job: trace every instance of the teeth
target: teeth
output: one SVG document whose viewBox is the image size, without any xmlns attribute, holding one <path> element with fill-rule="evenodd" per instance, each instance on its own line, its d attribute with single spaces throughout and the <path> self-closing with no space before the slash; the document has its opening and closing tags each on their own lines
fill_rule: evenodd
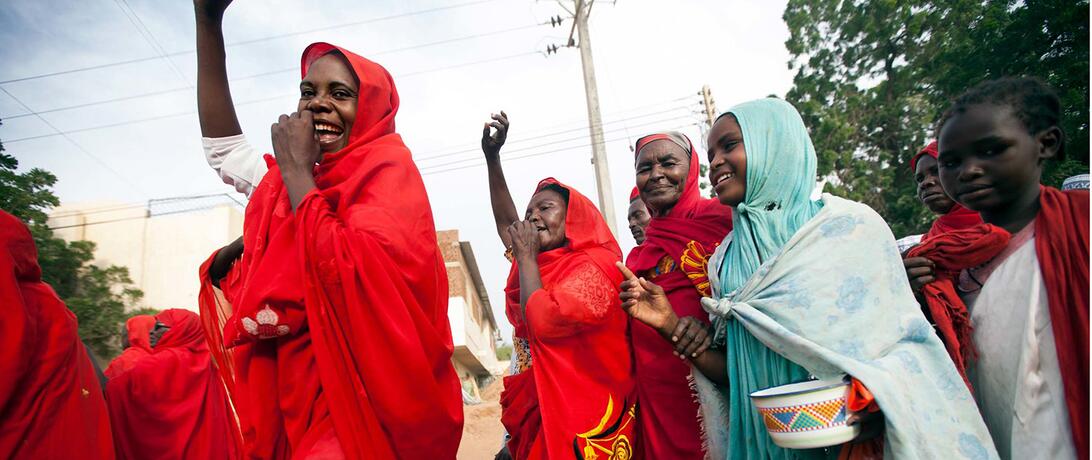
<svg viewBox="0 0 1092 460">
<path fill-rule="evenodd" d="M 315 123 L 315 131 L 326 131 L 334 133 L 339 133 L 342 131 L 338 127 L 325 123 Z"/>
<path fill-rule="evenodd" d="M 734 177 L 734 174 L 730 173 L 726 173 L 718 177 L 714 185 L 718 185 L 722 182 L 726 180 L 730 179 Z"/>
</svg>

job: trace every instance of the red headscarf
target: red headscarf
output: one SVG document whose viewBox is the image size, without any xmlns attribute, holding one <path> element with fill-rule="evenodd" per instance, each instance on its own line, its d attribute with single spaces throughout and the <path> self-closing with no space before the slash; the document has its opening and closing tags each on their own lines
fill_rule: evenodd
<svg viewBox="0 0 1092 460">
<path fill-rule="evenodd" d="M 152 318 L 169 327 L 154 348 L 152 354 L 137 362 L 132 369 L 110 380 L 107 385 L 107 398 L 118 456 L 122 459 L 176 458 L 183 459 L 235 459 L 241 456 L 241 440 L 226 390 L 211 360 L 199 317 L 193 312 L 180 309 L 168 309 Z"/>
<path fill-rule="evenodd" d="M 636 187 L 634 187 L 631 192 L 629 197 L 629 201 L 632 202 L 640 197 L 639 193 L 639 189 Z"/>
<path fill-rule="evenodd" d="M 203 267 L 202 310 L 217 362 L 233 361 L 228 374 L 248 453 L 266 458 L 328 453 L 353 459 L 452 458 L 457 450 L 462 422 L 460 384 L 450 361 L 453 349 L 447 314 L 447 283 L 445 266 L 438 248 L 431 210 L 421 176 L 394 126 L 399 100 L 391 75 L 377 64 L 331 44 L 315 43 L 302 53 L 302 75 L 317 58 L 336 51 L 344 56 L 359 80 L 358 111 L 345 148 L 325 156 L 315 170 L 317 189 L 306 194 L 293 214 L 280 172 L 271 156 L 266 156 L 270 169 L 251 197 L 245 217 L 243 257 L 235 265 L 228 301 L 233 302 L 231 317 L 220 304 Z M 218 324 L 227 317 L 222 339 Z"/>
<path fill-rule="evenodd" d="M 923 240 L 948 232 L 955 230 L 973 227 L 982 223 L 982 220 L 978 212 L 968 209 L 957 203 L 955 203 L 949 211 L 935 220 L 932 225 L 929 231 L 924 235 Z M 938 158 L 938 145 L 937 141 L 932 141 L 911 159 L 910 164 L 911 172 L 916 174 L 916 167 L 917 163 L 922 156 L 927 155 L 935 159 Z"/>
<path fill-rule="evenodd" d="M 77 320 L 49 285 L 42 281 L 35 244 L 27 227 L 14 216 L 0 210 L 0 310 L 3 318 L 0 322 L 0 456 L 7 458 L 45 459 L 54 458 L 89 459 L 114 459 L 114 450 L 107 411 L 93 365 L 77 333 Z"/>
<path fill-rule="evenodd" d="M 1068 409 L 1073 440 L 1079 458 L 1088 459 L 1089 449 L 1089 190 L 1072 190 L 1063 192 L 1043 185 L 1040 196 L 1040 211 L 1035 224 L 1035 248 L 1048 297 L 1049 309 L 1063 384 L 1064 394 Z"/>
<path fill-rule="evenodd" d="M 700 297 L 711 295 L 706 270 L 707 261 L 716 247 L 732 229 L 731 209 L 715 200 L 701 197 L 699 185 L 699 160 L 689 139 L 680 134 L 661 133 L 643 137 L 637 141 L 635 151 L 637 155 L 651 142 L 665 140 L 678 144 L 685 141 L 690 162 L 687 178 L 679 200 L 666 216 L 654 216 L 645 230 L 646 242 L 631 250 L 626 260 L 627 267 L 640 275 L 645 275 L 665 290 L 677 315 L 696 317 L 706 323 L 708 316 L 700 305 Z M 699 424 L 695 415 L 699 409 L 689 385 L 690 365 L 673 355 L 673 348 L 653 329 L 642 323 L 633 322 L 632 331 L 644 432 L 644 452 L 651 458 L 698 458 L 702 456 Z M 675 268 L 652 278 L 652 270 L 665 263 Z"/>
<path fill-rule="evenodd" d="M 518 266 L 513 262 L 506 288 L 506 311 L 517 337 L 529 341 L 532 363 L 525 372 L 505 378 L 502 400 L 502 421 L 512 437 L 508 445 L 514 458 L 572 458 L 574 453 L 601 452 L 594 446 L 632 451 L 636 425 L 631 392 L 633 387 L 632 361 L 627 332 L 627 318 L 620 307 L 619 290 L 622 276 L 614 265 L 620 258 L 620 249 L 601 214 L 585 196 L 552 178 L 539 182 L 536 192 L 551 184 L 569 191 L 565 227 L 567 242 L 563 247 L 540 253 L 538 260 L 543 287 L 530 295 L 526 307 L 526 322 L 521 311 Z"/>
<path fill-rule="evenodd" d="M 128 319 L 126 323 L 129 345 L 119 356 L 112 360 L 104 373 L 107 378 L 111 379 L 132 368 L 138 360 L 149 355 L 151 351 L 149 335 L 155 324 L 155 318 L 150 315 L 137 315 Z"/>
<path fill-rule="evenodd" d="M 1011 235 L 1003 229 L 989 224 L 980 224 L 974 227 L 949 231 L 925 240 L 921 244 L 910 249 L 907 257 L 925 257 L 935 263 L 935 280 L 923 287 L 922 292 L 934 324 L 957 369 L 967 385 L 972 387 L 965 371 L 966 361 L 976 354 L 972 342 L 973 330 L 968 309 L 954 288 L 961 270 L 978 266 L 987 262 L 1005 249 Z"/>
</svg>

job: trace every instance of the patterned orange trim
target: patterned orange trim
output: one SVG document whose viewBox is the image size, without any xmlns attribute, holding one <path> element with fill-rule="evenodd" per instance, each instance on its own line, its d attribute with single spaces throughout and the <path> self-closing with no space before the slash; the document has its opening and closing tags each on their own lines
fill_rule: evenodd
<svg viewBox="0 0 1092 460">
<path fill-rule="evenodd" d="M 708 261 L 711 257 L 712 251 L 706 251 L 702 244 L 696 241 L 690 241 L 680 258 L 680 263 L 682 270 L 687 276 L 695 287 L 704 297 L 711 297 L 711 288 L 707 273 L 708 265 Z M 719 243 L 715 243 L 712 249 L 715 250 Z"/>
</svg>

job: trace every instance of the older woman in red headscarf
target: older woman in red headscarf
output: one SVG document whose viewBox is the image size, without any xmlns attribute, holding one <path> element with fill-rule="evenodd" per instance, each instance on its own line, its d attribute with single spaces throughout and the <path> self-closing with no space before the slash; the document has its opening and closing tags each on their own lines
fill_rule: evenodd
<svg viewBox="0 0 1092 460">
<path fill-rule="evenodd" d="M 141 359 L 129 370 L 111 379 L 107 385 L 107 399 L 118 457 L 122 459 L 144 459 L 161 458 L 184 459 L 234 459 L 242 456 L 239 433 L 225 387 L 210 357 L 201 321 L 197 314 L 183 309 L 168 309 L 153 317 L 155 341 L 151 354 Z"/>
<path fill-rule="evenodd" d="M 689 139 L 678 131 L 646 135 L 636 142 L 636 187 L 652 218 L 645 230 L 646 240 L 629 253 L 625 264 L 631 271 L 657 284 L 665 290 L 680 321 L 673 329 L 675 348 L 648 325 L 635 321 L 631 324 L 641 416 L 643 452 L 651 458 L 700 458 L 703 452 L 698 418 L 699 407 L 688 380 L 692 371 L 688 359 L 700 354 L 710 343 L 690 342 L 698 329 L 707 327 L 709 320 L 700 303 L 701 297 L 710 295 L 709 281 L 706 275 L 706 262 L 718 244 L 731 229 L 731 210 L 716 200 L 701 198 L 699 184 L 699 160 Z"/>
<path fill-rule="evenodd" d="M 0 322 L 0 458 L 27 459 L 114 459 L 114 451 L 107 411 L 92 363 L 77 333 L 77 319 L 48 284 L 42 281 L 36 246 L 29 230 L 20 220 L 0 210 Z"/>
<path fill-rule="evenodd" d="M 539 182 L 521 221 L 517 214 L 498 157 L 510 124 L 503 111 L 484 127 L 482 144 L 488 164 L 491 201 L 498 232 L 514 260 L 505 290 L 507 318 L 513 323 L 519 373 L 505 378 L 501 399 L 502 421 L 511 436 L 506 448 L 514 459 L 574 458 L 627 459 L 633 457 L 637 415 L 632 392 L 633 386 L 632 356 L 627 335 L 627 319 L 620 307 L 617 290 L 622 278 L 612 264 L 620 260 L 620 250 L 603 217 L 586 196 L 550 177 Z M 491 137 L 490 126 L 498 130 Z"/>
<path fill-rule="evenodd" d="M 209 161 L 225 181 L 251 196 L 245 216 L 241 258 L 211 256 L 201 270 L 203 281 L 201 305 L 214 357 L 225 374 L 241 422 L 246 454 L 251 458 L 450 459 L 456 455 L 462 424 L 460 385 L 450 360 L 453 349 L 447 314 L 447 280 L 424 184 L 408 149 L 394 129 L 399 100 L 392 77 L 381 65 L 325 42 L 311 45 L 303 52 L 298 113 L 281 116 L 271 129 L 275 156 L 258 156 L 241 135 L 227 86 L 221 23 L 225 2 L 195 1 L 198 27 L 199 113 Z M 223 297 L 216 291 L 213 276 L 226 273 Z"/>
<path fill-rule="evenodd" d="M 123 331 L 123 352 L 111 361 L 104 373 L 106 378 L 111 379 L 132 368 L 138 360 L 151 354 L 150 334 L 155 324 L 155 318 L 150 315 L 136 315 L 126 321 Z"/>
</svg>

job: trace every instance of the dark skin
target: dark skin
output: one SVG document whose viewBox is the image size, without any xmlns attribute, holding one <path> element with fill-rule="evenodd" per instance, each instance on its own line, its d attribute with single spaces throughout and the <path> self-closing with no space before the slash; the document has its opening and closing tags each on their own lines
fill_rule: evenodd
<svg viewBox="0 0 1092 460">
<path fill-rule="evenodd" d="M 154 328 L 149 332 L 150 343 L 151 347 L 155 347 L 164 334 L 170 330 L 170 327 L 158 321 L 156 321 Z"/>
<path fill-rule="evenodd" d="M 639 197 L 630 202 L 627 214 L 629 228 L 634 239 L 638 245 L 642 244 L 645 240 L 645 234 L 644 230 L 649 224 L 651 217 L 644 203 Z"/>
<path fill-rule="evenodd" d="M 339 55 L 326 55 L 314 61 L 300 85 L 300 99 L 295 114 L 283 115 L 270 128 L 276 158 L 294 211 L 305 194 L 316 188 L 312 170 L 323 154 L 337 151 L 345 147 L 355 119 L 359 84 L 347 61 Z M 198 77 L 197 86 L 199 120 L 203 136 L 216 138 L 237 135 L 242 133 L 231 95 L 226 70 L 226 56 L 222 28 L 223 15 L 232 0 L 194 0 L 197 43 Z M 222 249 L 210 267 L 210 275 L 217 285 L 233 263 L 242 253 L 241 239 Z"/>
<path fill-rule="evenodd" d="M 501 148 L 506 140 L 509 123 L 507 115 L 503 111 L 491 115 L 492 121 L 484 124 L 481 142 L 488 169 L 491 203 L 498 234 L 507 248 L 511 250 L 519 271 L 521 303 L 521 313 L 525 318 L 527 301 L 534 292 L 542 288 L 542 282 L 537 257 L 540 252 L 558 248 L 565 244 L 565 221 L 567 206 L 563 196 L 554 190 L 542 190 L 534 194 L 525 212 L 524 220 L 520 220 L 505 179 L 499 156 Z M 495 456 L 496 460 L 510 460 L 511 456 L 506 445 Z"/>
<path fill-rule="evenodd" d="M 685 187 L 690 160 L 686 151 L 669 140 L 661 139 L 649 143 L 638 152 L 635 166 L 636 172 L 636 185 L 640 192 L 641 201 L 645 203 L 649 212 L 653 217 L 666 216 L 678 201 Z"/>
<path fill-rule="evenodd" d="M 917 185 L 917 192 L 919 200 L 935 214 L 942 215 L 949 212 L 955 203 L 945 192 L 940 182 L 939 175 L 938 160 L 928 155 L 922 155 L 917 162 L 915 170 L 915 181 Z M 904 259 L 904 266 L 912 288 L 915 294 L 920 294 L 922 288 L 927 284 L 935 281 L 934 263 L 925 257 L 912 257 Z"/>
<path fill-rule="evenodd" d="M 679 319 L 663 289 L 654 283 L 637 277 L 621 263 L 616 263 L 625 278 L 621 286 L 622 307 L 634 318 L 653 328 L 676 348 L 676 353 L 688 359 L 704 375 L 719 385 L 725 386 L 729 384 L 727 372 L 725 351 L 709 347 L 711 342 L 708 328 L 702 326 L 696 327 L 682 324 L 685 319 Z M 710 171 L 710 179 L 721 203 L 734 207 L 743 202 L 746 195 L 746 153 L 741 130 L 735 118 L 731 115 L 722 117 L 715 123 L 708 136 Z M 868 439 L 882 434 L 883 418 L 881 412 L 851 414 L 847 419 L 848 424 L 862 424 L 862 429 L 856 440 Z"/>
<path fill-rule="evenodd" d="M 983 221 L 1003 228 L 1011 233 L 1016 233 L 1029 224 L 1039 212 L 1040 179 L 1045 161 L 1056 156 L 1062 145 L 1062 131 L 1055 125 L 1032 134 L 1010 107 L 984 103 L 970 107 L 947 120 L 941 128 L 938 138 L 940 150 L 940 178 L 945 190 L 960 204 L 981 214 Z"/>
</svg>

